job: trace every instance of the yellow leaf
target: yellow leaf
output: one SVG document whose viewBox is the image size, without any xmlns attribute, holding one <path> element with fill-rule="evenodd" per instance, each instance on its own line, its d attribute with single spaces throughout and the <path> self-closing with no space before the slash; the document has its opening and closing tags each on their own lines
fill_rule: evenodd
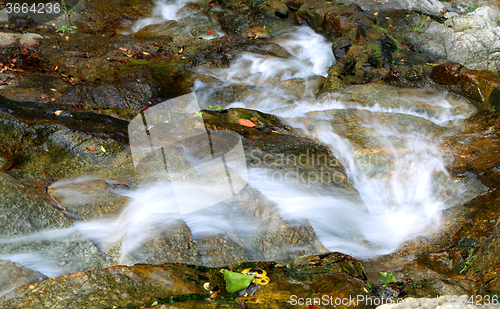
<svg viewBox="0 0 500 309">
<path fill-rule="evenodd" d="M 106 151 L 104 147 L 102 146 L 99 147 L 101 148 L 102 152 L 106 153 Z"/>
</svg>

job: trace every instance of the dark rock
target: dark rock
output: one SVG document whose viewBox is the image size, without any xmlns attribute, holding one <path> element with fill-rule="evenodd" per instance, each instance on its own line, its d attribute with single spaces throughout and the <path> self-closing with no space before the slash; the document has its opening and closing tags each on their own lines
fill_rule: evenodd
<svg viewBox="0 0 500 309">
<path fill-rule="evenodd" d="M 333 43 L 332 48 L 336 59 L 339 59 L 346 55 L 348 51 L 352 44 L 349 38 L 345 36 L 344 36 L 337 38 Z"/>
<path fill-rule="evenodd" d="M 131 80 L 127 81 L 123 80 L 115 83 L 100 83 L 98 82 L 94 85 L 84 85 L 80 84 L 67 90 L 61 99 L 65 104 L 78 104 L 104 106 L 120 108 L 126 108 L 139 109 L 143 107 L 145 94 L 148 98 L 152 96 L 153 90 L 152 86 L 144 80 L 141 82 Z"/>
<path fill-rule="evenodd" d="M 488 70 L 472 70 L 463 72 L 460 76 L 460 84 L 464 95 L 480 102 L 478 108 L 489 111 L 500 110 L 500 77 Z"/>
<path fill-rule="evenodd" d="M 288 16 L 288 12 L 283 12 L 278 8 L 276 8 L 275 15 L 277 17 L 282 19 L 286 19 Z"/>
<path fill-rule="evenodd" d="M 459 81 L 460 75 L 460 71 L 463 66 L 457 63 L 447 63 L 436 66 L 434 66 L 431 73 L 431 78 L 437 83 L 445 85 L 456 85 Z"/>
<path fill-rule="evenodd" d="M 293 1 L 289 1 L 284 4 L 288 7 L 287 8 L 292 12 L 295 12 L 299 10 L 302 5 L 302 3 L 301 2 Z"/>
</svg>

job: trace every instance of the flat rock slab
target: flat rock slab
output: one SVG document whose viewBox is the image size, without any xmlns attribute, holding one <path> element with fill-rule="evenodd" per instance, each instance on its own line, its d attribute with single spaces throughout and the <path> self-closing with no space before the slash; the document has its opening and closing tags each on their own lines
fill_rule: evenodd
<svg viewBox="0 0 500 309">
<path fill-rule="evenodd" d="M 29 33 L 22 34 L 8 33 L 0 33 L 0 47 L 7 47 L 17 42 L 19 42 L 20 45 L 27 44 L 28 46 L 32 46 L 36 44 L 38 39 L 44 38 L 43 37 L 37 34 Z"/>
</svg>

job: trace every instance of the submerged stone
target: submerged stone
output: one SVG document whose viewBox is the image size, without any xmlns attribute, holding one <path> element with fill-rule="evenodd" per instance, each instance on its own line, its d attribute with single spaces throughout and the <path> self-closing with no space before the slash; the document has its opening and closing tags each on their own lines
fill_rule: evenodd
<svg viewBox="0 0 500 309">
<path fill-rule="evenodd" d="M 460 82 L 463 93 L 467 96 L 480 102 L 478 107 L 483 110 L 494 111 L 500 109 L 500 77 L 490 71 L 484 70 L 472 70 L 461 73 Z"/>
</svg>

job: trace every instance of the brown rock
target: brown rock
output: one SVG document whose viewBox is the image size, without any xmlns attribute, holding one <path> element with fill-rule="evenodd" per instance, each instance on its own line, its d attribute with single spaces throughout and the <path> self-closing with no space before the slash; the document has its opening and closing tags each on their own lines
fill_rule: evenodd
<svg viewBox="0 0 500 309">
<path fill-rule="evenodd" d="M 463 93 L 470 98 L 477 100 L 482 103 L 477 107 L 480 109 L 490 111 L 494 111 L 500 109 L 500 78 L 492 72 L 488 70 L 472 70 L 464 72 L 460 75 L 460 82 Z"/>
<path fill-rule="evenodd" d="M 285 4 L 286 6 L 291 12 L 295 12 L 299 10 L 302 5 L 302 3 L 294 1 L 290 1 L 286 3 Z"/>
<path fill-rule="evenodd" d="M 339 36 L 341 36 L 346 28 L 349 24 L 349 20 L 344 16 L 334 16 L 334 14 L 328 14 L 325 20 L 327 24 L 331 26 L 335 31 L 335 33 Z"/>
<path fill-rule="evenodd" d="M 263 28 L 261 27 L 255 27 L 253 28 L 252 28 L 245 30 L 244 35 L 248 38 L 256 39 L 259 38 L 270 38 L 270 33 Z"/>
<path fill-rule="evenodd" d="M 401 75 L 400 69 L 399 67 L 388 73 L 384 79 L 384 80 L 389 81 L 398 81 Z"/>
<path fill-rule="evenodd" d="M 463 65 L 456 63 L 446 63 L 433 67 L 431 74 L 431 78 L 437 83 L 445 85 L 454 85 L 458 83 L 460 75 L 459 72 Z"/>
</svg>

